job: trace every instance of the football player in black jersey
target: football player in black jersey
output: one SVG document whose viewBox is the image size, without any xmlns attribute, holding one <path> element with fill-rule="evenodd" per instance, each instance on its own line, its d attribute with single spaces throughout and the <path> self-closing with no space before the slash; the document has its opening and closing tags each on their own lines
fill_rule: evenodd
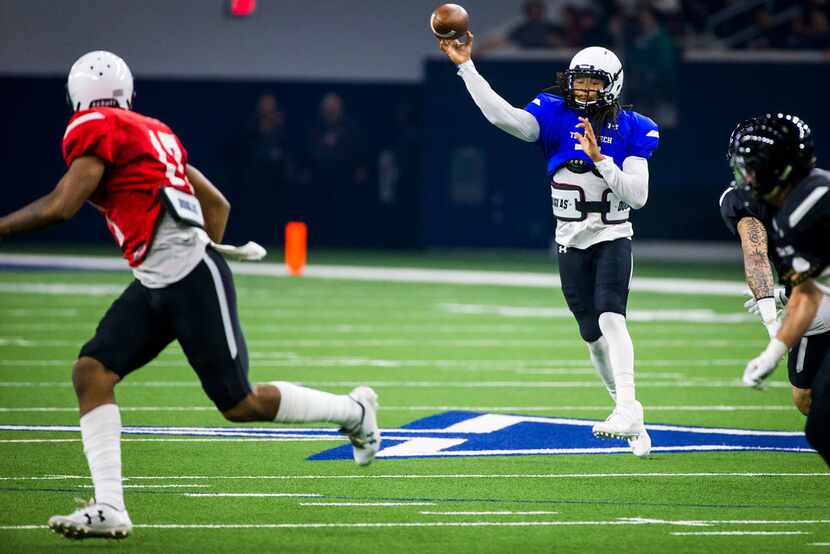
<svg viewBox="0 0 830 554">
<path fill-rule="evenodd" d="M 740 238 L 746 279 L 752 297 L 745 304 L 749 311 L 758 315 L 765 326 L 771 339 L 779 332 L 782 311 L 787 304 L 789 289 L 776 286 L 771 264 L 776 264 L 774 249 L 769 246 L 769 238 L 772 234 L 772 208 L 759 200 L 748 190 L 736 187 L 734 181 L 720 196 L 719 204 L 721 216 L 728 229 Z M 787 363 L 794 404 L 802 414 L 807 415 L 810 405 L 812 382 L 826 355 L 830 350 L 830 298 L 824 298 L 819 307 L 818 313 L 803 337 L 789 353 Z M 733 133 L 740 131 L 743 126 L 739 126 Z"/>
<path fill-rule="evenodd" d="M 737 188 L 747 191 L 771 209 L 771 240 L 775 250 L 773 258 L 781 283 L 792 290 L 783 321 L 765 350 L 747 364 L 743 378 L 746 385 L 761 386 L 787 351 L 797 346 L 815 318 L 823 298 L 830 295 L 830 188 L 830 172 L 816 168 L 815 150 L 809 125 L 795 116 L 778 113 L 750 119 L 739 124 L 730 141 L 728 156 Z M 812 384 L 811 401 L 804 430 L 809 441 L 830 466 L 830 353 L 821 361 Z"/>
</svg>

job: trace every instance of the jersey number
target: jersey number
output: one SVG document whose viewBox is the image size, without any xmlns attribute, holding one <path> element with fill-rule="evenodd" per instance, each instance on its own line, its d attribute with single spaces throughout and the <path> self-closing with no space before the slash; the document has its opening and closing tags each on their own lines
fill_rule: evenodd
<svg viewBox="0 0 830 554">
<path fill-rule="evenodd" d="M 185 185 L 192 194 L 192 188 L 186 180 L 184 167 L 182 163 L 182 153 L 178 143 L 174 135 L 169 133 L 161 132 L 156 132 L 149 130 L 148 132 L 150 140 L 158 155 L 159 161 L 166 166 L 166 177 L 171 185 L 180 187 Z M 172 157 L 173 161 L 168 158 L 168 155 Z"/>
</svg>

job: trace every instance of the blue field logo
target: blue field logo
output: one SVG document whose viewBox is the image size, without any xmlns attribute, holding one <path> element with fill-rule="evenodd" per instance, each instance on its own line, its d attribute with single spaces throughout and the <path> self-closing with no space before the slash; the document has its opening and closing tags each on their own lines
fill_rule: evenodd
<svg viewBox="0 0 830 554">
<path fill-rule="evenodd" d="M 416 420 L 398 429 L 384 432 L 379 458 L 462 457 L 629 453 L 630 449 L 624 440 L 611 441 L 596 439 L 590 429 L 597 422 L 590 420 L 484 413 L 461 411 L 452 411 Z M 667 453 L 706 451 L 766 451 L 813 452 L 802 433 L 648 424 L 647 428 L 653 443 L 652 452 Z M 336 460 L 353 458 L 350 444 L 311 455 L 310 460 Z"/>
<path fill-rule="evenodd" d="M 592 420 L 458 411 L 451 411 L 416 420 L 397 429 L 383 429 L 382 447 L 377 458 L 420 458 L 628 453 L 630 449 L 624 441 L 599 440 L 592 435 L 591 428 L 596 422 Z M 771 431 L 647 424 L 653 443 L 652 452 L 659 453 L 722 451 L 766 451 L 813 452 L 802 432 Z M 296 441 L 328 441 L 345 442 L 345 437 L 333 428 L 262 427 L 180 427 L 126 426 L 122 430 L 123 435 L 178 437 L 188 441 L 197 436 L 201 438 Z M 80 432 L 79 426 L 43 425 L 0 425 L 0 432 Z M 352 460 L 352 446 L 347 443 L 310 456 L 309 460 Z"/>
</svg>

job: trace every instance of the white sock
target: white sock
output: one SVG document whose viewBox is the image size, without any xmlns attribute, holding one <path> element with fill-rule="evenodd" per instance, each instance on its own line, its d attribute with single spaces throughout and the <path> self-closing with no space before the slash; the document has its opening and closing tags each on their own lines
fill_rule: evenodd
<svg viewBox="0 0 830 554">
<path fill-rule="evenodd" d="M 105 404 L 95 408 L 80 418 L 80 426 L 84 450 L 88 463 L 95 491 L 95 502 L 107 504 L 119 510 L 125 510 L 123 495 L 120 441 L 121 427 L 122 427 L 119 409 L 116 404 Z"/>
<path fill-rule="evenodd" d="M 346 395 L 337 395 L 284 382 L 274 382 L 269 383 L 279 389 L 281 398 L 275 421 L 288 423 L 307 422 L 329 422 L 338 424 L 347 429 L 352 428 L 360 422 L 363 412 L 359 404 Z"/>
<path fill-rule="evenodd" d="M 610 361 L 610 357 L 608 349 L 608 344 L 605 338 L 601 336 L 597 341 L 586 343 L 588 348 L 592 364 L 604 383 L 612 399 L 616 400 L 616 388 L 613 371 Z"/>
<path fill-rule="evenodd" d="M 633 344 L 627 329 L 625 317 L 618 313 L 606 312 L 599 315 L 599 323 L 600 329 L 608 344 L 608 350 L 616 388 L 616 399 L 618 405 L 629 405 L 635 401 L 634 371 L 634 359 Z"/>
</svg>

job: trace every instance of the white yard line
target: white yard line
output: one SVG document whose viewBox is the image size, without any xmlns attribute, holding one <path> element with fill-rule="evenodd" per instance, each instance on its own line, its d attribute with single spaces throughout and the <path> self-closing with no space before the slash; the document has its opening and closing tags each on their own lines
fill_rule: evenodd
<svg viewBox="0 0 830 554">
<path fill-rule="evenodd" d="M 532 369 L 559 369 L 559 366 L 570 366 L 593 371 L 588 359 L 461 360 L 378 359 L 354 357 L 311 357 L 301 356 L 293 353 L 260 351 L 251 355 L 252 365 L 258 367 L 380 367 L 384 368 L 407 367 L 419 367 L 449 369 L 462 369 L 472 371 L 514 371 Z M 637 368 L 650 367 L 675 367 L 682 368 L 701 367 L 744 366 L 747 360 L 736 358 L 719 358 L 704 360 L 669 360 L 665 359 L 641 360 L 636 362 Z M 17 360 L 0 360 L 0 367 L 56 367 L 65 368 L 73 363 L 71 359 L 19 359 Z M 150 365 L 165 367 L 174 367 L 189 368 L 184 358 L 179 360 L 171 359 L 155 359 Z M 162 356 L 179 355 L 178 350 L 164 352 Z"/>
<path fill-rule="evenodd" d="M 245 437 L 227 438 L 219 437 L 202 439 L 197 438 L 121 438 L 121 442 L 140 443 L 205 443 L 228 442 L 301 442 L 338 441 L 344 441 L 346 437 L 325 437 L 321 436 L 310 438 L 299 437 L 283 438 L 278 437 L 268 438 L 257 438 Z M 0 444 L 7 443 L 48 443 L 81 442 L 81 438 L 75 438 L 73 439 L 0 439 Z"/>
<path fill-rule="evenodd" d="M 185 493 L 181 496 L 190 497 L 268 497 L 291 498 L 293 497 L 306 498 L 322 497 L 322 494 L 314 493 Z"/>
<path fill-rule="evenodd" d="M 791 535 L 801 535 L 812 534 L 812 532 L 798 531 L 697 531 L 693 532 L 672 532 L 671 535 L 678 536 L 768 536 Z"/>
<path fill-rule="evenodd" d="M 310 265 L 304 269 L 304 278 L 313 278 L 391 282 L 507 286 L 512 287 L 559 288 L 561 283 L 558 275 L 551 273 L 453 270 L 443 269 L 399 268 L 335 265 L 316 266 Z M 124 259 L 111 257 L 52 255 L 0 254 L 0 264 L 10 267 L 103 270 L 121 270 L 126 272 L 128 268 Z M 632 290 L 650 292 L 697 295 L 719 295 L 742 296 L 747 285 L 740 281 L 647 278 L 635 277 L 631 285 Z M 284 265 L 272 264 L 230 263 L 234 274 L 284 277 L 288 275 Z"/>
<path fill-rule="evenodd" d="M 570 339 L 515 339 L 493 338 L 471 339 L 372 339 L 356 338 L 354 339 L 259 339 L 247 340 L 248 345 L 254 347 L 302 348 L 380 347 L 389 348 L 409 348 L 438 347 L 450 349 L 467 348 L 533 348 L 553 349 L 557 347 L 579 347 L 578 341 Z M 708 348 L 763 347 L 766 341 L 756 338 L 750 339 L 690 339 L 643 339 L 637 341 L 638 346 L 657 348 L 683 348 L 687 347 Z M 70 340 L 33 340 L 20 337 L 0 337 L 0 346 L 24 348 L 65 347 L 77 347 L 80 341 Z M 44 317 L 53 317 L 51 313 L 44 313 Z"/>
<path fill-rule="evenodd" d="M 311 387 L 341 387 L 352 388 L 357 386 L 368 385 L 379 388 L 422 389 L 486 389 L 491 388 L 502 389 L 506 388 L 521 389 L 565 389 L 596 388 L 601 385 L 596 381 L 437 381 L 379 381 L 368 379 L 363 381 L 303 381 L 298 384 Z M 742 389 L 747 387 L 737 379 L 725 380 L 709 380 L 697 378 L 693 379 L 654 381 L 639 379 L 636 386 L 643 388 Z M 192 381 L 128 381 L 120 385 L 120 388 L 196 388 L 201 386 L 196 379 Z M 72 386 L 70 381 L 48 382 L 16 381 L 0 382 L 0 388 L 32 388 L 36 387 L 67 388 Z M 789 382 L 778 380 L 766 383 L 769 388 L 790 388 Z"/>
<path fill-rule="evenodd" d="M 307 503 L 300 503 L 300 506 L 309 507 L 388 507 L 411 506 L 431 506 L 436 504 L 433 502 L 309 502 Z"/>
<path fill-rule="evenodd" d="M 123 483 L 122 488 L 145 489 L 158 489 L 181 488 L 207 488 L 212 487 L 212 485 L 206 484 L 176 484 L 154 485 L 125 484 Z M 82 485 L 78 488 L 85 488 L 94 489 L 94 485 Z"/>
<path fill-rule="evenodd" d="M 0 283 L 0 293 L 23 294 L 60 295 L 112 296 L 121 294 L 125 287 L 120 285 L 96 284 L 98 285 L 88 284 L 54 283 L 49 284 L 45 283 Z"/>
<path fill-rule="evenodd" d="M 652 310 L 632 309 L 627 311 L 626 317 L 627 321 L 648 322 L 670 322 L 719 323 L 735 323 L 757 321 L 757 317 L 746 312 L 726 313 L 719 313 L 709 309 L 683 309 Z M 506 306 L 483 304 L 466 304 L 444 303 L 438 306 L 448 313 L 462 315 L 494 315 L 502 317 L 527 318 L 552 318 L 569 319 L 574 317 L 568 308 L 513 306 Z"/>
<path fill-rule="evenodd" d="M 545 336 L 555 331 L 576 331 L 575 322 L 569 321 L 548 321 L 541 325 L 537 323 L 517 325 L 496 322 L 490 323 L 467 324 L 459 322 L 451 325 L 426 323 L 422 324 L 400 323 L 387 320 L 384 325 L 362 324 L 346 324 L 334 321 L 328 324 L 286 324 L 264 323 L 245 329 L 246 335 L 255 338 L 261 336 L 270 337 L 284 332 L 297 333 L 335 335 L 343 334 L 354 335 L 373 335 L 395 333 L 441 335 L 453 332 L 457 335 L 470 334 L 487 334 L 498 333 L 527 334 Z M 94 331 L 94 321 L 87 327 L 81 327 L 73 323 L 56 323 L 3 321 L 0 326 L 5 332 L 24 331 L 31 333 L 38 332 L 47 332 L 50 337 L 59 337 L 74 338 L 80 341 L 88 340 L 88 335 Z M 646 330 L 651 335 L 669 334 L 674 336 L 689 332 L 684 322 L 661 321 L 647 322 L 631 322 L 638 331 Z M 696 326 L 693 334 L 697 336 L 708 335 L 723 336 L 724 328 L 718 325 Z M 736 328 L 731 325 L 730 334 L 737 331 L 746 333 L 750 328 Z M 240 310 L 244 313 L 248 310 L 243 305 Z"/>
<path fill-rule="evenodd" d="M 381 407 L 383 411 L 456 411 L 507 412 L 538 411 L 596 411 L 603 412 L 608 410 L 612 405 L 581 406 L 566 406 L 560 405 L 538 406 L 385 406 Z M 741 411 L 757 412 L 772 411 L 790 411 L 796 408 L 792 405 L 756 405 L 734 406 L 728 405 L 662 406 L 646 405 L 646 410 L 650 412 L 655 411 L 676 411 L 701 412 L 720 411 L 724 412 Z"/>
<path fill-rule="evenodd" d="M 514 412 L 531 411 L 608 411 L 611 405 L 559 405 L 537 406 L 450 406 L 444 405 L 422 406 L 383 406 L 383 411 L 401 411 L 405 412 L 436 411 Z M 658 411 L 705 412 L 722 412 L 745 411 L 749 412 L 780 411 L 789 411 L 794 409 L 794 405 L 688 405 L 664 406 L 646 405 L 648 412 Z M 119 406 L 120 412 L 215 412 L 216 408 L 212 406 Z M 0 407 L 0 413 L 77 413 L 77 406 L 55 407 Z"/>
<path fill-rule="evenodd" d="M 587 473 L 505 474 L 357 474 L 335 475 L 223 475 L 125 476 L 123 481 L 140 480 L 278 480 L 376 480 L 399 479 L 425 480 L 436 479 L 475 479 L 627 479 L 634 478 L 653 479 L 742 477 L 743 478 L 795 478 L 814 477 L 822 479 L 830 478 L 830 472 L 688 472 L 684 473 L 632 472 L 630 473 Z M 46 475 L 30 477 L 0 476 L 0 481 L 58 481 L 89 480 L 89 475 Z"/>
<path fill-rule="evenodd" d="M 134 528 L 151 529 L 323 529 L 340 528 L 344 529 L 357 528 L 427 528 L 450 527 L 519 527 L 582 526 L 591 527 L 614 526 L 645 526 L 684 525 L 684 523 L 668 520 L 645 520 L 620 518 L 612 520 L 494 521 L 434 521 L 382 522 L 295 523 L 260 523 L 238 524 L 206 523 L 197 524 L 167 523 L 134 524 Z M 776 535 L 781 534 L 792 535 L 811 534 L 807 531 L 708 531 L 706 532 L 680 532 L 671 534 L 735 534 Z M 21 530 L 44 529 L 46 525 L 2 525 L 0 530 Z M 786 524 L 790 522 L 781 521 L 777 523 Z"/>
<path fill-rule="evenodd" d="M 560 513 L 556 511 L 420 511 L 420 515 L 438 515 L 461 516 L 469 516 L 473 515 L 477 516 L 486 515 L 495 515 L 499 516 L 506 515 L 556 515 Z"/>
</svg>

